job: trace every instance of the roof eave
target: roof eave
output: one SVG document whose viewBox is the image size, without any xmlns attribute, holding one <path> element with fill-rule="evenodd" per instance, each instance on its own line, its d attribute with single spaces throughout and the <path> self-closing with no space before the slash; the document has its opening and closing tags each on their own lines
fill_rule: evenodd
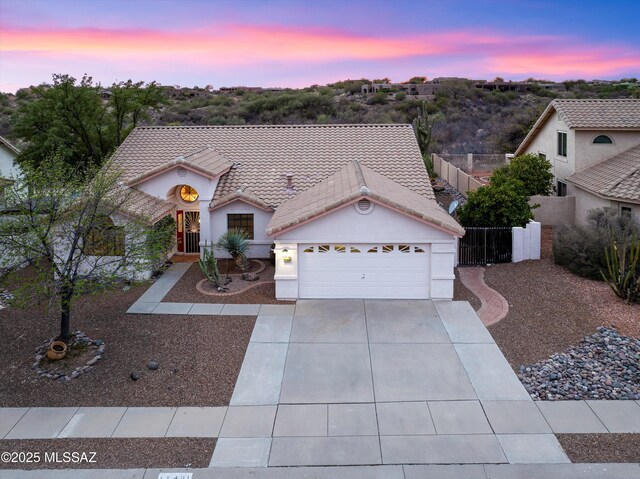
<svg viewBox="0 0 640 479">
<path fill-rule="evenodd" d="M 514 156 L 519 156 L 523 154 L 526 149 L 533 139 L 541 129 L 552 114 L 551 111 L 552 110 L 556 111 L 555 102 L 551 101 L 545 109 L 531 129 L 522 142 L 518 147 L 514 153 Z"/>
<path fill-rule="evenodd" d="M 144 173 L 126 181 L 125 184 L 130 187 L 138 185 L 154 177 L 176 168 L 181 167 L 200 175 L 211 179 L 215 179 L 227 173 L 232 168 L 232 164 L 216 173 L 212 173 L 203 168 L 197 166 L 180 159 L 176 159 L 152 169 Z"/>
<path fill-rule="evenodd" d="M 575 182 L 571 177 L 567 177 L 566 181 L 571 183 L 578 188 L 588 193 L 598 197 L 606 200 L 619 202 L 636 204 L 640 204 L 640 199 L 625 198 L 607 195 L 607 194 L 597 191 Z"/>
</svg>

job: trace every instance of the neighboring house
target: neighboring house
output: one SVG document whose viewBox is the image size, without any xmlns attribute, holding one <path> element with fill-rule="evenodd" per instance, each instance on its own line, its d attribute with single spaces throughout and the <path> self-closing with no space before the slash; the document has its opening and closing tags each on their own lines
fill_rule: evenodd
<svg viewBox="0 0 640 479">
<path fill-rule="evenodd" d="M 278 299 L 317 298 L 452 298 L 457 237 L 464 235 L 464 229 L 436 203 L 411 125 L 285 125 L 277 126 L 143 127 L 136 128 L 114 154 L 114 163 L 122 169 L 125 185 L 143 192 L 154 204 L 153 208 L 176 213 L 177 254 L 198 254 L 204 245 L 213 243 L 231 227 L 246 230 L 251 242 L 250 257 L 267 258 L 274 248 L 276 260 L 276 295 Z"/>
<path fill-rule="evenodd" d="M 622 213 L 635 215 L 640 220 L 640 99 L 556 99 L 550 103 L 514 154 L 534 153 L 545 157 L 552 164 L 557 196 L 575 196 L 575 223 L 584 224 L 589 210 L 602 207 L 614 207 Z"/>
<path fill-rule="evenodd" d="M 361 87 L 361 93 L 366 94 L 380 92 L 387 92 L 391 91 L 396 92 L 404 92 L 409 95 L 431 96 L 435 95 L 435 92 L 443 86 L 441 84 L 432 82 L 428 82 L 419 84 L 387 83 L 376 83 L 366 84 Z"/>
<path fill-rule="evenodd" d="M 20 174 L 20 169 L 16 162 L 19 151 L 16 147 L 3 137 L 0 135 L 0 209 L 5 208 L 6 207 L 4 195 L 5 189 L 12 184 L 14 179 L 18 178 Z"/>
</svg>

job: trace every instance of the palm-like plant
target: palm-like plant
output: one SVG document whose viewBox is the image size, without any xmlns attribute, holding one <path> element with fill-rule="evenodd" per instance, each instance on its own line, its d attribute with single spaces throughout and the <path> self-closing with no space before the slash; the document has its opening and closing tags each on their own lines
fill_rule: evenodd
<svg viewBox="0 0 640 479">
<path fill-rule="evenodd" d="M 246 255 L 249 249 L 250 245 L 247 233 L 243 230 L 238 228 L 232 228 L 220 236 L 217 242 L 217 247 L 226 251 L 230 255 L 241 270 L 245 271 L 249 268 L 247 257 Z"/>
</svg>

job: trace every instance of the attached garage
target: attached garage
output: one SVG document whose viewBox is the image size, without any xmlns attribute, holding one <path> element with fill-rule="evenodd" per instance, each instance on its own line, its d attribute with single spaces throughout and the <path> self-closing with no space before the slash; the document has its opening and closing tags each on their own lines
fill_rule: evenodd
<svg viewBox="0 0 640 479">
<path fill-rule="evenodd" d="M 452 299 L 457 238 L 464 234 L 464 230 L 431 197 L 417 193 L 353 161 L 340 171 L 284 203 L 276 210 L 267 227 L 267 233 L 274 238 L 276 259 L 276 295 L 277 299 L 324 298 L 437 299 Z"/>
<path fill-rule="evenodd" d="M 430 269 L 429 244 L 364 244 L 304 244 L 298 245 L 299 268 L 298 273 L 299 298 L 376 298 L 425 299 L 429 298 Z"/>
</svg>

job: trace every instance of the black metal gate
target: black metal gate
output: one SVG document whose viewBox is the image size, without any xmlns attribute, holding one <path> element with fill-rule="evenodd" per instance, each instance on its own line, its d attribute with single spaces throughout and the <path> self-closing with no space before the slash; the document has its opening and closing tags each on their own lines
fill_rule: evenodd
<svg viewBox="0 0 640 479">
<path fill-rule="evenodd" d="M 470 227 L 465 229 L 465 236 L 459 240 L 459 265 L 482 265 L 498 263 L 507 263 L 512 261 L 512 228 L 508 227 Z"/>
<path fill-rule="evenodd" d="M 185 226 L 185 253 L 199 253 L 200 229 L 200 211 L 185 211 L 185 216 L 184 220 Z"/>
</svg>

